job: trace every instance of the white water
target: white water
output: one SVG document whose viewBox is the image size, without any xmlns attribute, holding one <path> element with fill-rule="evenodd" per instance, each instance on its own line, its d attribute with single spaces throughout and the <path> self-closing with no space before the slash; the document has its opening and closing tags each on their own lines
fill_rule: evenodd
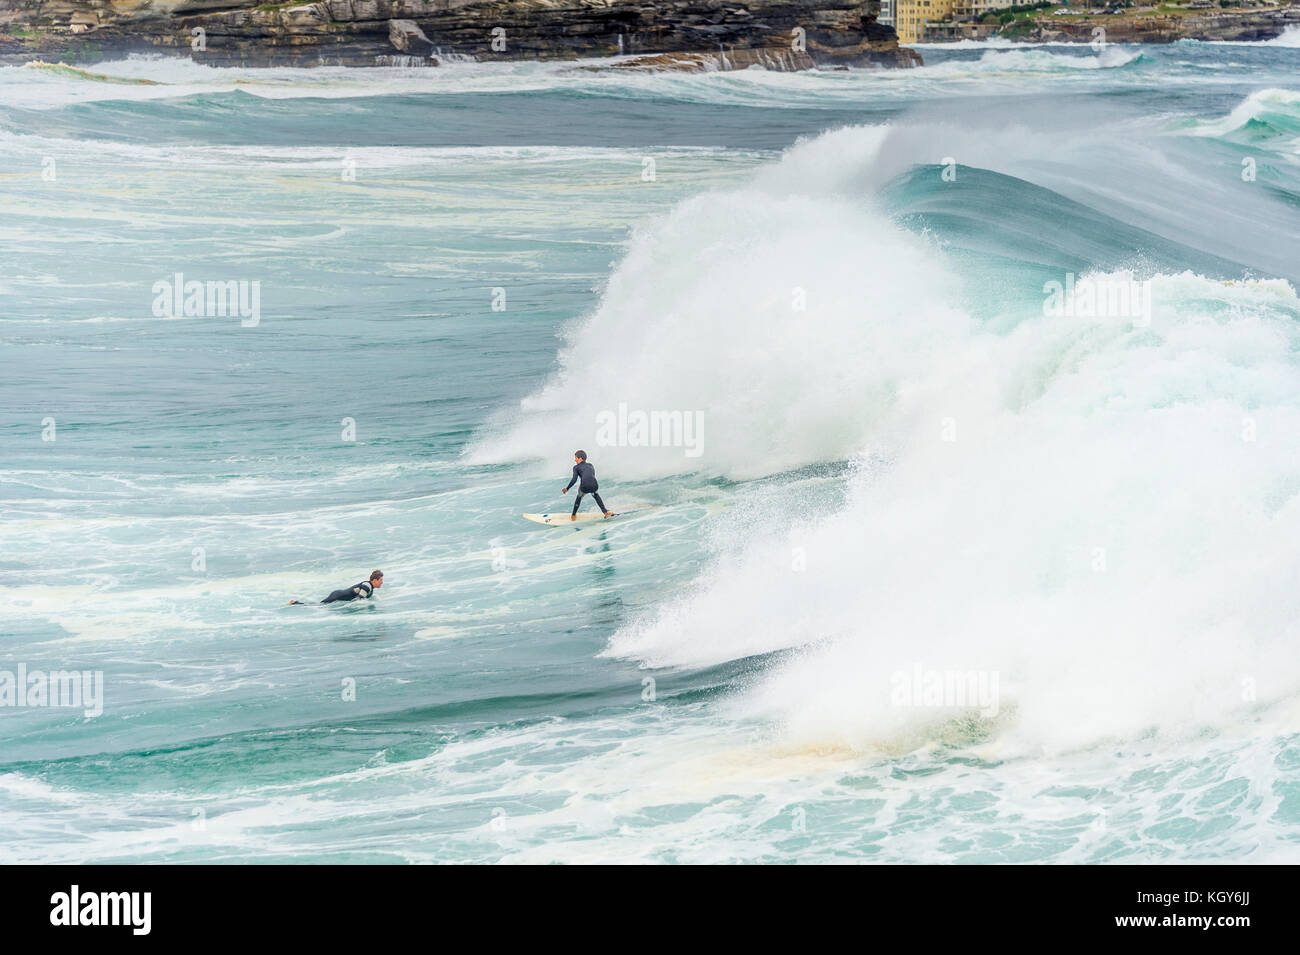
<svg viewBox="0 0 1300 955">
<path fill-rule="evenodd" d="M 981 325 L 956 306 L 958 283 L 942 251 L 897 229 L 871 205 L 869 184 L 886 131 L 848 128 L 796 147 L 744 188 L 689 201 L 636 237 L 593 316 L 573 328 L 555 381 L 526 401 L 514 427 L 479 447 L 474 461 L 556 456 L 577 440 L 594 444 L 596 414 L 617 407 L 704 412 L 705 453 L 684 461 L 681 448 L 599 447 L 600 464 L 610 473 L 651 477 L 695 468 L 708 475 L 745 479 L 856 455 L 860 465 L 848 507 L 824 520 L 799 513 L 789 534 L 764 529 L 785 524 L 800 502 L 779 499 L 724 527 L 714 567 L 696 591 L 614 635 L 607 652 L 655 667 L 708 665 L 789 648 L 808 648 L 745 695 L 740 711 L 778 720 L 801 745 L 897 746 L 937 717 L 891 704 L 891 675 L 914 667 L 999 674 L 1008 745 L 1061 750 L 1156 731 L 1178 735 L 1240 719 L 1255 707 L 1300 693 L 1300 666 L 1291 650 L 1300 631 L 1300 595 L 1288 584 L 1300 574 L 1300 391 L 1296 389 L 1300 302 L 1287 281 L 1242 279 L 1228 283 L 1189 272 L 1153 276 L 1151 322 L 1018 315 L 1009 335 Z M 791 291 L 807 291 L 807 312 L 792 309 Z"/>
<path fill-rule="evenodd" d="M 1293 25 L 1288 27 L 1281 35 L 1271 40 L 1263 41 L 1267 45 L 1276 47 L 1295 48 L 1300 48 L 1300 26 Z"/>
<path fill-rule="evenodd" d="M 900 389 L 925 390 L 913 371 L 928 364 L 938 342 L 967 335 L 967 319 L 945 302 L 942 286 L 949 282 L 924 240 L 900 231 L 871 207 L 868 189 L 853 187 L 884 140 L 884 129 L 853 127 L 795 148 L 748 186 L 687 201 L 638 236 L 605 290 L 601 307 L 589 320 L 572 328 L 557 380 L 523 404 L 523 417 L 504 439 L 487 442 L 470 460 L 507 460 L 563 454 L 574 440 L 597 445 L 596 416 L 624 404 L 634 409 L 703 414 L 703 455 L 687 458 L 680 447 L 600 447 L 603 468 L 625 475 L 644 478 L 700 468 L 709 474 L 742 479 L 851 455 L 883 422 Z"/>
<path fill-rule="evenodd" d="M 110 704 L 100 722 L 25 710 L 0 775 L 0 829 L 11 861 L 131 860 L 910 861 L 1284 860 L 1294 856 L 1297 704 L 1297 305 L 1295 278 L 1294 168 L 1283 145 L 1293 113 L 1285 47 L 1233 52 L 1190 44 L 1105 63 L 1089 50 L 1009 50 L 903 74 L 596 76 L 547 68 L 396 71 L 221 71 L 137 61 L 102 71 L 152 71 L 174 88 L 136 87 L 30 68 L 4 113 L 8 208 L 25 210 L 0 232 L 18 266 L 7 279 L 14 447 L 4 559 L 25 585 L 0 591 L 16 658 L 104 669 Z M 599 528 L 537 529 L 516 514 L 554 506 L 573 446 L 595 442 L 594 415 L 621 405 L 703 413 L 702 450 L 593 446 L 608 500 L 661 507 Z M 265 278 L 280 300 L 255 338 L 212 321 L 149 322 L 150 282 L 206 263 Z M 1152 279 L 1152 322 L 1045 318 L 1042 273 L 1083 260 L 1095 279 Z M 997 675 L 996 706 L 899 707 L 892 694 L 913 668 Z M 376 606 L 336 614 L 283 604 L 354 580 L 378 564 L 390 577 Z M 539 95 L 451 103 L 437 129 L 395 146 L 436 95 L 497 89 Z M 44 414 L 59 416 L 59 444 L 39 441 Z M 633 98 L 660 110 L 651 139 Z M 556 146 L 550 130 L 579 130 L 591 140 Z M 358 442 L 339 441 L 341 416 L 356 416 Z M 343 677 L 359 679 L 357 703 L 336 698 Z M 961 165 L 952 189 L 938 176 L 947 155 Z M 511 292 L 509 311 L 489 310 L 498 283 Z M 38 178 L 46 154 L 59 160 L 58 182 Z M 343 157 L 357 160 L 357 182 L 339 182 Z M 1258 159 L 1258 181 L 1240 178 L 1242 156 Z M 829 112 L 847 103 L 877 110 L 847 118 Z"/>
<path fill-rule="evenodd" d="M 754 542 L 729 541 L 710 582 L 656 616 L 616 633 L 609 651 L 657 666 L 710 663 L 809 644 L 815 645 L 750 691 L 743 707 L 779 720 L 802 742 L 860 747 L 898 742 L 897 735 L 934 715 L 891 705 L 891 674 L 920 664 L 935 670 L 991 670 L 1000 674 L 1004 709 L 1015 709 L 1013 739 L 1024 746 L 1060 750 L 1158 729 L 1176 735 L 1241 718 L 1252 706 L 1300 693 L 1300 663 L 1293 652 L 1300 625 L 1300 466 L 1293 452 L 1300 430 L 1296 366 L 1300 303 L 1287 283 L 1224 284 L 1188 274 L 1156 278 L 1151 329 L 1105 320 L 1029 318 L 1005 338 L 982 333 L 934 339 L 932 352 L 910 351 L 914 366 L 896 372 L 907 400 L 869 410 L 879 424 L 845 510 Z M 845 414 L 858 419 L 862 409 L 847 392 Z M 956 440 L 944 440 L 946 419 L 955 427 Z M 807 570 L 791 569 L 801 551 Z"/>
</svg>

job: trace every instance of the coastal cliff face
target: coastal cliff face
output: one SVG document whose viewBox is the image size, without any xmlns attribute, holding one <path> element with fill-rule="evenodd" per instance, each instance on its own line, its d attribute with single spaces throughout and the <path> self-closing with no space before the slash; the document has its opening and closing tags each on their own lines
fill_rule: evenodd
<svg viewBox="0 0 1300 955">
<path fill-rule="evenodd" d="M 1093 42 L 1095 28 L 1104 27 L 1108 43 L 1170 43 L 1182 39 L 1195 39 L 1205 41 L 1256 41 L 1276 38 L 1285 32 L 1288 26 L 1300 26 L 1300 5 L 1278 9 L 1219 11 L 1173 16 L 1156 14 L 1129 18 L 1113 17 L 1035 17 L 1015 34 L 1015 39 L 1039 42 Z"/>
<path fill-rule="evenodd" d="M 814 66 L 913 66 L 922 62 L 915 51 L 899 47 L 894 29 L 875 22 L 880 0 L 521 0 L 322 0 L 318 2 L 269 4 L 253 0 L 0 0 L 0 61 L 51 59 L 90 61 L 136 52 L 170 52 L 214 65 L 435 65 L 450 58 L 553 59 L 639 54 L 646 56 L 681 54 L 662 61 L 659 68 L 732 69 L 755 65 L 776 69 L 802 69 Z"/>
</svg>

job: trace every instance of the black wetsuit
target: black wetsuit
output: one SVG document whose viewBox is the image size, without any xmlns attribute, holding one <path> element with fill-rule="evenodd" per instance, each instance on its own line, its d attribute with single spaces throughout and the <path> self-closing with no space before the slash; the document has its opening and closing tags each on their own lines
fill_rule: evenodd
<svg viewBox="0 0 1300 955">
<path fill-rule="evenodd" d="M 575 499 L 572 513 L 576 515 L 584 495 L 591 494 L 602 513 L 606 513 L 607 509 L 598 493 L 598 486 L 593 465 L 584 460 L 573 467 L 572 477 L 565 489 L 566 492 L 578 481 L 579 492 Z"/>
<path fill-rule="evenodd" d="M 321 603 L 325 604 L 340 601 L 349 601 L 360 598 L 371 598 L 373 594 L 373 586 L 366 580 L 352 587 L 331 592 Z"/>
</svg>

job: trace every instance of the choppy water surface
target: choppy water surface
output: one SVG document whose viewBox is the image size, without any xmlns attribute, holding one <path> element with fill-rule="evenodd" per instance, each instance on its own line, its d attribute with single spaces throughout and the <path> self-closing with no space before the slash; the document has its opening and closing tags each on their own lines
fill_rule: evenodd
<svg viewBox="0 0 1300 955">
<path fill-rule="evenodd" d="M 457 65 L 435 70 L 217 70 L 169 60 L 0 69 L 0 625 L 4 669 L 102 671 L 103 714 L 36 705 L 0 708 L 0 861 L 763 861 L 1010 862 L 1293 861 L 1300 857 L 1300 457 L 1300 48 L 1286 44 L 925 49 L 925 68 L 898 72 L 611 74 L 553 64 Z M 522 521 L 519 512 L 559 509 L 573 449 L 589 449 L 611 506 L 658 505 L 609 524 L 550 529 Z M 693 445 L 633 446 L 597 429 L 623 406 L 700 421 Z M 1143 290 L 1133 315 L 1044 314 L 1045 283 Z M 245 283 L 245 311 L 174 308 L 179 281 Z M 371 606 L 293 607 L 378 568 L 387 581 Z M 965 706 L 923 694 L 932 675 L 974 675 L 988 697 Z"/>
</svg>

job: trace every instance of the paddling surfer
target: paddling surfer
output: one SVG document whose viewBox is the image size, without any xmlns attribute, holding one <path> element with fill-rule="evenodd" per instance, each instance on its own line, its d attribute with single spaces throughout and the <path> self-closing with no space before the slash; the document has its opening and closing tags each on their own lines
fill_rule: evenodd
<svg viewBox="0 0 1300 955">
<path fill-rule="evenodd" d="M 319 603 L 325 604 L 341 601 L 345 602 L 357 599 L 369 599 L 373 597 L 374 592 L 382 586 L 383 580 L 383 573 L 379 570 L 374 570 L 367 581 L 363 581 L 351 587 L 333 591 Z M 306 602 L 295 600 L 290 600 L 289 605 L 302 605 Z"/>
</svg>

